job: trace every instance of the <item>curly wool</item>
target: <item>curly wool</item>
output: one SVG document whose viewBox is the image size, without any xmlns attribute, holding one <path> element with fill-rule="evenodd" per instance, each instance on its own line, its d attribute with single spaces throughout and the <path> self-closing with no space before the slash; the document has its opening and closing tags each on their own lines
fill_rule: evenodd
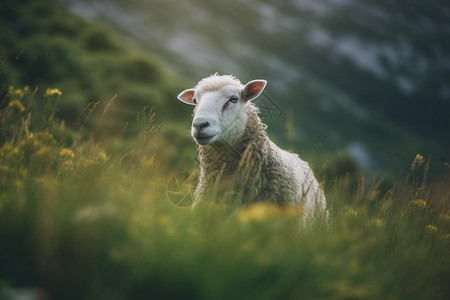
<svg viewBox="0 0 450 300">
<path fill-rule="evenodd" d="M 307 163 L 294 154 L 280 149 L 270 140 L 266 132 L 266 126 L 258 117 L 259 109 L 252 103 L 247 103 L 247 110 L 248 119 L 242 136 L 233 144 L 220 144 L 198 145 L 200 166 L 200 176 L 195 195 L 196 204 L 200 199 L 207 197 L 227 196 L 231 194 L 234 198 L 243 203 L 251 203 L 263 201 L 282 206 L 288 205 L 302 207 L 303 211 L 303 220 L 314 219 L 321 217 L 328 218 L 328 213 L 326 209 L 326 201 L 322 190 L 314 176 L 313 172 Z"/>
</svg>

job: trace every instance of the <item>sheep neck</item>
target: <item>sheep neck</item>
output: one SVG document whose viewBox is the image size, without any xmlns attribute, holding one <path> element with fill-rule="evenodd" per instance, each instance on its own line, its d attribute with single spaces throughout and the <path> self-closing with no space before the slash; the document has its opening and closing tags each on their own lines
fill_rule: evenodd
<svg viewBox="0 0 450 300">
<path fill-rule="evenodd" d="M 261 153 L 264 153 L 263 149 L 268 148 L 268 138 L 265 131 L 266 127 L 262 122 L 258 116 L 259 110 L 254 104 L 250 103 L 247 106 L 247 113 L 248 117 L 243 134 L 232 144 L 222 143 L 217 143 L 209 145 L 198 145 L 200 165 L 204 174 L 207 174 L 208 178 L 213 178 L 218 174 L 225 176 L 227 175 L 231 175 L 237 171 L 242 163 L 243 158 L 250 163 L 253 161 L 253 156 L 258 155 L 258 162 L 261 160 Z M 258 149 L 258 154 L 256 153 L 255 149 Z"/>
</svg>

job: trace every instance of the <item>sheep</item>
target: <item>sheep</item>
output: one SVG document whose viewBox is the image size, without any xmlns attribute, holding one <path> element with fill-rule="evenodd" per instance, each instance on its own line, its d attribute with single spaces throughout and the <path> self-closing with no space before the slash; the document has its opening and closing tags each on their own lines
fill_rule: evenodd
<svg viewBox="0 0 450 300">
<path fill-rule="evenodd" d="M 266 132 L 266 126 L 258 116 L 259 110 L 251 101 L 261 95 L 267 83 L 265 80 L 253 80 L 244 85 L 235 77 L 231 75 L 219 75 L 217 73 L 199 81 L 195 88 L 183 90 L 177 97 L 180 101 L 190 105 L 195 105 L 191 129 L 191 135 L 197 144 L 200 173 L 198 183 L 194 193 L 194 207 L 198 204 L 202 199 L 233 194 L 232 199 L 239 199 L 240 203 L 249 204 L 257 202 L 268 202 L 278 206 L 291 206 L 298 207 L 303 212 L 302 217 L 304 224 L 309 220 L 328 219 L 325 196 L 309 165 L 297 155 L 281 149 L 270 140 Z"/>
</svg>

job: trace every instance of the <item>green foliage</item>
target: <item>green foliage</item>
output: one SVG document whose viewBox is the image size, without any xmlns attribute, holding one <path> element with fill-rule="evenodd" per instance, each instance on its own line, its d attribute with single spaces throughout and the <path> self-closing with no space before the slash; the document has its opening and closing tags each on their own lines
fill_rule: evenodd
<svg viewBox="0 0 450 300">
<path fill-rule="evenodd" d="M 120 50 L 119 45 L 113 40 L 111 38 L 105 31 L 95 30 L 91 30 L 83 36 L 85 48 L 88 50 L 94 52 L 98 51 L 102 53 L 109 52 L 116 52 Z"/>
<path fill-rule="evenodd" d="M 331 217 L 328 229 L 320 224 L 302 227 L 300 210 L 264 204 L 242 207 L 234 206 L 232 201 L 205 203 L 194 210 L 178 207 L 171 202 L 168 184 L 183 164 L 173 162 L 173 150 L 184 157 L 179 148 L 170 144 L 154 119 L 155 115 L 150 108 L 143 108 L 137 117 L 142 127 L 133 144 L 124 146 L 118 136 L 99 136 L 95 130 L 86 135 L 82 129 L 70 138 L 61 121 L 44 118 L 32 130 L 29 110 L 24 106 L 30 89 L 10 88 L 4 102 L 9 104 L 1 109 L 0 181 L 0 296 L 8 297 L 17 287 L 38 286 L 37 292 L 56 299 L 249 298 L 418 299 L 447 299 L 448 293 L 449 255 L 447 251 L 450 243 L 449 174 L 431 186 L 427 186 L 426 175 L 429 165 L 419 154 L 411 165 L 411 172 L 391 186 L 387 193 L 380 192 L 381 181 L 375 181 L 367 190 L 362 176 L 355 184 L 348 179 L 349 164 L 343 157 L 324 165 L 324 172 L 330 182 L 326 191 Z M 87 108 L 96 128 L 101 128 L 115 104 L 113 97 L 104 107 Z M 49 88 L 45 93 L 35 92 L 35 102 L 58 96 L 60 104 L 68 94 Z M 54 104 L 44 106 L 46 116 L 50 116 L 55 110 Z M 193 187 L 185 186 L 178 192 L 189 196 Z M 190 172 L 192 166 L 185 166 L 185 171 Z M 426 174 L 418 179 L 415 173 Z"/>
<path fill-rule="evenodd" d="M 110 130 L 119 134 L 127 123 L 126 135 L 135 136 L 138 129 L 135 121 L 136 111 L 147 105 L 154 107 L 161 119 L 169 120 L 174 124 L 178 124 L 175 130 L 180 132 L 179 115 L 186 113 L 181 109 L 172 109 L 170 103 L 176 101 L 175 95 L 182 89 L 180 80 L 169 75 L 156 59 L 125 47 L 107 30 L 97 24 L 91 24 L 73 16 L 52 0 L 19 2 L 7 0 L 0 9 L 0 26 L 2 30 L 0 37 L 0 54 L 3 53 L 0 81 L 5 85 L 3 89 L 12 83 L 21 86 L 39 86 L 43 87 L 56 86 L 69 95 L 59 104 L 60 110 L 55 114 L 64 119 L 69 126 L 73 127 L 81 110 L 90 102 L 107 101 L 117 93 L 115 114 L 109 116 L 116 119 Z M 93 126 L 89 122 L 86 126 Z"/>
</svg>

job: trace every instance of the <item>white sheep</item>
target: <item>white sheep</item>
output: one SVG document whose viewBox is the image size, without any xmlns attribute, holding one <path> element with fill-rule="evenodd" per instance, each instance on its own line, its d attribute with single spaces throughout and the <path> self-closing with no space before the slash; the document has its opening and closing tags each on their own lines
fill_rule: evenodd
<svg viewBox="0 0 450 300">
<path fill-rule="evenodd" d="M 203 198 L 226 196 L 244 203 L 251 203 L 263 201 L 282 206 L 288 205 L 298 207 L 303 211 L 303 221 L 328 218 L 324 194 L 308 164 L 296 155 L 278 148 L 269 138 L 266 133 L 266 127 L 258 117 L 259 109 L 250 101 L 260 96 L 267 83 L 265 80 L 253 80 L 244 85 L 235 77 L 228 75 L 220 76 L 215 74 L 201 80 L 194 89 L 186 89 L 178 95 L 178 100 L 191 105 L 195 105 L 191 130 L 191 134 L 197 143 L 199 153 L 200 171 L 199 181 L 194 194 L 194 206 Z"/>
</svg>

